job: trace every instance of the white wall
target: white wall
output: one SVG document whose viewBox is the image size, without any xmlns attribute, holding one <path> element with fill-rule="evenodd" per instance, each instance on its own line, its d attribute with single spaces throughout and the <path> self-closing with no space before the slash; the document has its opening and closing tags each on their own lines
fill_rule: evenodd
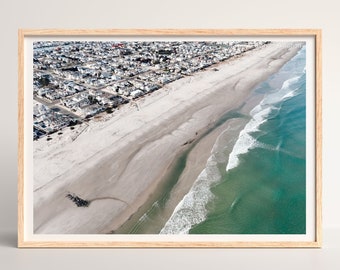
<svg viewBox="0 0 340 270">
<path fill-rule="evenodd" d="M 142 0 L 138 1 L 124 0 L 119 1 L 115 0 L 53 0 L 7 1 L 3 0 L 0 4 L 1 16 L 0 70 L 1 78 L 0 90 L 2 103 L 0 107 L 2 119 L 0 147 L 1 168 L 0 199 L 0 228 L 7 229 L 15 228 L 17 223 L 16 214 L 16 198 L 17 168 L 16 164 L 17 144 L 17 28 L 197 28 L 321 28 L 323 32 L 323 161 L 323 224 L 325 229 L 340 228 L 340 195 L 340 179 L 338 175 L 340 142 L 339 138 L 340 94 L 339 84 L 340 42 L 340 18 L 339 7 L 336 0 L 313 1 L 309 0 L 298 1 L 294 0 L 277 1 L 269 0 L 262 0 L 256 1 L 248 0 L 236 1 L 214 0 L 171 0 L 167 1 L 153 0 Z"/>
<path fill-rule="evenodd" d="M 1 190 L 6 192 L 0 199 L 0 210 L 11 209 L 6 219 L 1 222 L 2 226 L 13 226 L 16 222 L 16 133 L 17 65 L 17 28 L 24 28 L 321 28 L 323 32 L 323 131 L 323 176 L 324 196 L 323 200 L 324 210 L 324 227 L 340 227 L 340 215 L 336 213 L 336 209 L 340 204 L 340 183 L 337 170 L 337 158 L 340 147 L 340 142 L 338 134 L 339 128 L 337 118 L 339 112 L 340 92 L 338 88 L 340 54 L 338 49 L 340 45 L 339 18 L 339 9 L 336 5 L 334 0 L 314 1 L 298 1 L 294 0 L 278 1 L 267 0 L 253 1 L 233 1 L 211 0 L 207 1 L 193 0 L 188 1 L 180 0 L 163 1 L 155 0 L 132 1 L 128 0 L 120 1 L 98 0 L 94 1 L 84 0 L 80 1 L 60 0 L 51 1 L 43 0 L 36 0 L 24 1 L 13 0 L 0 2 L 2 11 L 1 22 L 2 35 L 1 42 L 1 74 L 2 81 L 1 92 L 3 96 L 1 110 L 4 131 L 1 142 L 2 173 Z"/>
</svg>

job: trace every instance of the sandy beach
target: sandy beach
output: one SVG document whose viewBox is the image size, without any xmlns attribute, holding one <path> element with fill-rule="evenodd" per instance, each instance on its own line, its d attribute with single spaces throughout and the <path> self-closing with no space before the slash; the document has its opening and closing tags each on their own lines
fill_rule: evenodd
<svg viewBox="0 0 340 270">
<path fill-rule="evenodd" d="M 271 43 L 215 66 L 217 71 L 211 68 L 171 83 L 158 91 L 120 108 L 111 115 L 105 115 L 88 123 L 84 123 L 73 130 L 67 128 L 61 136 L 54 133 L 50 142 L 44 139 L 34 142 L 34 232 L 38 234 L 85 234 L 108 233 L 117 230 L 150 200 L 178 156 L 196 140 L 226 112 L 242 105 L 254 86 L 266 79 L 297 53 L 299 46 L 293 46 Z M 204 167 L 211 148 L 219 134 L 217 129 L 200 140 L 191 151 L 185 170 L 177 185 L 177 190 L 169 208 L 169 213 L 190 188 L 200 172 Z M 84 199 L 91 201 L 89 207 L 78 207 L 65 197 L 69 193 L 73 193 Z"/>
</svg>

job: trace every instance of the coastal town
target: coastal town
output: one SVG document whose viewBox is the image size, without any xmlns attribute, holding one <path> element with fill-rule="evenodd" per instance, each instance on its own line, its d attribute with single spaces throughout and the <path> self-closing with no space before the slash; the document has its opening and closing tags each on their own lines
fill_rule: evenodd
<svg viewBox="0 0 340 270">
<path fill-rule="evenodd" d="M 89 120 L 93 117 L 102 113 L 111 114 L 121 106 L 163 88 L 167 84 L 208 68 L 218 71 L 216 64 L 268 43 L 256 41 L 224 42 L 201 41 L 189 42 L 182 41 L 170 42 L 144 42 L 138 41 L 134 42 L 80 41 L 42 41 L 33 43 L 33 139 L 37 140 L 53 133 L 61 131 L 65 127 L 70 127 Z"/>
</svg>

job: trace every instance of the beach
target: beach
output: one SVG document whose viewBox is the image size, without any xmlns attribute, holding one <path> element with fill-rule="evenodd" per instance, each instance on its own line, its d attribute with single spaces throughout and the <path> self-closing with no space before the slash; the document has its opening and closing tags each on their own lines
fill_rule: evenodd
<svg viewBox="0 0 340 270">
<path fill-rule="evenodd" d="M 138 217 L 137 212 L 143 212 L 152 201 L 180 155 L 191 147 L 183 174 L 176 183 L 177 189 L 169 204 L 169 215 L 187 192 L 205 166 L 210 152 L 219 134 L 219 130 L 206 133 L 225 113 L 242 106 L 253 88 L 278 70 L 297 53 L 300 47 L 277 43 L 271 43 L 232 59 L 169 84 L 162 89 L 122 107 L 111 115 L 107 115 L 76 127 L 74 130 L 67 130 L 61 135 L 54 134 L 51 141 L 39 140 L 34 142 L 34 232 L 38 234 L 95 234 L 117 232 L 128 221 Z M 91 202 L 89 207 L 76 207 L 74 203 L 65 197 L 69 192 Z"/>
</svg>

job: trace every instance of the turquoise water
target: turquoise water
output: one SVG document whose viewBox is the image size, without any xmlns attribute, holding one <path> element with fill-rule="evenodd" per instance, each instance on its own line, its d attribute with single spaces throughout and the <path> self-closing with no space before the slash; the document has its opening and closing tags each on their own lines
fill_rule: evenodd
<svg viewBox="0 0 340 270">
<path fill-rule="evenodd" d="M 223 136 L 228 136 L 228 132 L 222 133 L 215 145 L 213 153 L 208 162 L 206 168 L 199 177 L 191 190 L 176 208 L 174 213 L 163 229 L 161 233 L 220 234 L 304 234 L 306 230 L 306 121 L 306 79 L 305 75 L 306 57 L 306 51 L 303 47 L 297 55 L 284 65 L 279 72 L 273 75 L 254 90 L 254 95 L 264 94 L 263 100 L 250 113 L 250 120 L 241 132 L 235 144 L 231 146 L 223 144 Z"/>
</svg>

